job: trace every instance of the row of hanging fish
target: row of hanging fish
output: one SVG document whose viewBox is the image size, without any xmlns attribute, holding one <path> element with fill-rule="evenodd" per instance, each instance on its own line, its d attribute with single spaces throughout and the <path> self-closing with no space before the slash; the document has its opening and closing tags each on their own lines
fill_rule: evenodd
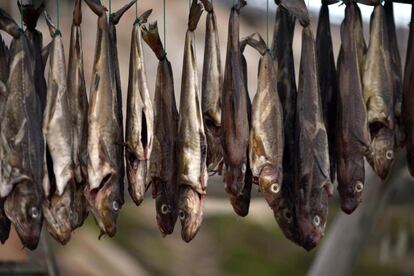
<svg viewBox="0 0 414 276">
<path fill-rule="evenodd" d="M 106 8 L 97 0 L 84 0 L 98 18 L 96 47 L 89 98 L 85 86 L 81 32 L 82 13 L 80 0 L 75 0 L 73 13 L 68 70 L 66 66 L 62 35 L 46 14 L 52 42 L 43 48 L 42 35 L 36 28 L 36 23 L 44 8 L 43 4 L 36 6 L 28 4 L 20 7 L 27 30 L 22 31 L 10 16 L 0 9 L 0 29 L 14 37 L 9 48 L 0 40 L 0 111 L 1 117 L 0 166 L 0 241 L 6 242 L 12 222 L 25 247 L 36 249 L 44 219 L 49 233 L 62 244 L 67 244 L 73 230 L 81 226 L 90 211 L 101 230 L 101 235 L 115 236 L 117 228 L 117 217 L 124 203 L 124 174 L 127 178 L 129 194 L 137 206 L 142 203 L 146 192 L 151 186 L 156 208 L 156 221 L 163 236 L 173 233 L 177 219 L 181 222 L 183 241 L 190 242 L 202 225 L 209 173 L 223 175 L 224 186 L 234 210 L 240 216 L 248 215 L 252 185 L 257 185 L 285 236 L 292 241 L 308 250 L 314 248 L 324 236 L 328 212 L 328 201 L 334 192 L 333 183 L 337 180 L 342 210 L 349 214 L 358 207 L 365 184 L 365 158 L 381 178 L 386 179 L 392 166 L 395 154 L 406 142 L 410 171 L 414 173 L 414 115 L 410 106 L 413 96 L 411 91 L 414 27 L 410 25 L 410 35 L 404 85 L 396 35 L 392 3 L 376 4 L 371 19 L 369 46 L 365 44 L 360 10 L 354 1 L 345 1 L 345 18 L 341 26 L 341 48 L 336 66 L 332 45 L 328 5 L 339 1 L 323 1 L 315 40 L 304 0 L 279 0 L 276 16 L 273 45 L 267 45 L 258 33 L 240 39 L 239 26 L 242 8 L 247 4 L 245 0 L 237 0 L 230 13 L 226 59 L 223 72 L 216 16 L 212 2 L 207 0 L 192 0 L 185 40 L 180 105 L 177 111 L 172 68 L 158 32 L 157 22 L 146 24 L 152 10 L 144 12 L 134 23 L 132 32 L 125 130 L 123 125 L 121 80 L 118 60 L 116 26 L 124 14 L 136 1 L 131 2 L 108 17 Z M 203 76 L 199 87 L 195 47 L 195 32 L 204 9 L 207 13 Z M 247 63 L 243 52 L 248 45 L 257 51 L 259 56 L 258 85 L 253 101 L 249 99 Z M 158 60 L 156 82 L 153 101 L 148 87 L 143 52 L 143 40 L 151 48 Z M 302 47 L 298 88 L 296 82 L 292 45 L 296 20 L 302 27 Z M 48 63 L 47 83 L 43 72 Z"/>
</svg>

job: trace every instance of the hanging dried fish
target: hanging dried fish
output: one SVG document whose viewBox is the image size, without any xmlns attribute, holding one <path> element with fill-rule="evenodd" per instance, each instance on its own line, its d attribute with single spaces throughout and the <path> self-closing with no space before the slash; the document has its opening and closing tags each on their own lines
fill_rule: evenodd
<svg viewBox="0 0 414 276">
<path fill-rule="evenodd" d="M 361 84 L 363 80 L 365 61 L 367 53 L 367 48 L 364 36 L 363 29 L 363 23 L 361 11 L 358 5 L 356 4 L 354 5 L 355 11 L 354 21 L 355 20 L 354 26 L 354 30 L 357 56 L 359 65 L 359 71 L 361 80 Z"/>
<path fill-rule="evenodd" d="M 177 173 L 178 169 L 177 150 L 178 113 L 176 105 L 172 68 L 162 44 L 158 31 L 157 22 L 150 24 L 148 30 L 144 25 L 142 28 L 142 35 L 145 42 L 149 45 L 156 55 L 159 61 L 157 72 L 154 102 L 154 139 L 150 165 L 153 190 L 153 197 L 156 198 L 156 219 L 160 230 L 163 235 L 171 234 L 173 232 L 178 215 L 177 202 L 178 185 L 177 184 Z"/>
<path fill-rule="evenodd" d="M 127 174 L 129 187 L 128 190 L 135 204 L 140 205 L 144 199 L 144 196 L 147 184 L 147 173 L 153 144 L 154 120 L 154 113 L 148 88 L 144 60 L 141 35 L 141 25 L 147 22 L 147 19 L 153 10 L 148 10 L 135 21 L 132 33 L 129 80 L 127 105 L 126 128 L 126 154 Z"/>
<path fill-rule="evenodd" d="M 249 158 L 251 166 L 254 181 L 258 184 L 260 189 L 269 205 L 273 210 L 278 207 L 281 196 L 283 173 L 282 165 L 283 159 L 284 142 L 283 123 L 283 111 L 278 94 L 277 88 L 276 69 L 271 54 L 262 38 L 259 36 L 259 41 L 250 38 L 249 44 L 257 50 L 261 56 L 259 64 L 258 83 L 257 91 L 253 101 L 252 114 L 252 124 L 250 134 Z"/>
<path fill-rule="evenodd" d="M 221 97 L 223 82 L 223 77 L 220 53 L 220 47 L 216 16 L 211 0 L 202 0 L 206 11 L 207 11 L 206 30 L 205 45 L 204 62 L 202 84 L 202 106 L 204 126 L 208 145 L 207 162 L 208 172 L 214 172 L 218 171 L 221 175 L 222 156 L 221 135 Z"/>
<path fill-rule="evenodd" d="M 98 22 L 96 52 L 93 69 L 92 85 L 90 93 L 90 104 L 88 116 L 88 162 L 87 166 L 88 178 L 88 185 L 85 191 L 85 196 L 89 202 L 90 208 L 101 230 L 101 235 L 106 234 L 111 237 L 115 235 L 116 231 L 116 223 L 120 208 L 124 205 L 123 182 L 123 172 L 122 168 L 124 157 L 122 154 L 123 141 L 122 132 L 122 125 L 119 120 L 118 97 L 116 86 L 116 74 L 114 66 L 109 31 L 109 26 L 106 14 L 106 10 L 102 5 L 91 0 L 86 0 L 86 2 L 91 9 L 98 17 Z"/>
<path fill-rule="evenodd" d="M 391 61 L 391 72 L 392 76 L 394 100 L 395 132 L 396 147 L 401 149 L 404 145 L 405 136 L 402 118 L 402 66 L 397 37 L 394 16 L 393 3 L 386 1 L 384 4 L 384 8 L 386 20 L 389 48 L 389 53 Z"/>
<path fill-rule="evenodd" d="M 307 7 L 304 0 L 275 0 L 275 3 L 286 10 L 293 16 L 297 19 L 299 20 L 300 24 L 304 27 L 308 26 L 310 23 L 310 19 Z"/>
<path fill-rule="evenodd" d="M 0 9 L 0 28 L 10 34 L 13 38 L 10 47 L 9 58 L 10 70 L 7 84 L 8 90 L 8 97 L 4 108 L 1 126 L 1 145 L 3 152 L 1 171 L 0 197 L 7 197 L 4 203 L 4 210 L 7 216 L 14 225 L 19 236 L 24 246 L 30 249 L 37 248 L 42 226 L 42 213 L 41 209 L 42 199 L 42 193 L 43 139 L 41 128 L 42 117 L 40 107 L 40 101 L 33 85 L 34 81 L 34 64 L 29 41 L 23 32 L 19 31 L 18 25 L 4 10 Z"/>
<path fill-rule="evenodd" d="M 331 180 L 334 183 L 336 176 L 336 155 L 335 151 L 336 119 L 338 89 L 334 55 L 331 35 L 329 15 L 329 9 L 327 4 L 323 4 L 320 11 L 316 39 L 316 51 L 318 62 L 318 71 L 323 113 L 324 121 L 328 136 L 330 164 Z"/>
<path fill-rule="evenodd" d="M 406 137 L 407 157 L 408 167 L 411 175 L 414 176 L 414 107 L 413 109 L 414 103 L 414 5 L 412 5 L 411 16 L 409 36 L 408 44 L 407 49 L 406 61 L 404 74 L 403 93 L 403 107 L 402 114 L 404 122 Z"/>
<path fill-rule="evenodd" d="M 246 4 L 245 0 L 240 0 L 232 7 L 229 23 L 229 30 L 226 62 L 223 86 L 222 99 L 222 141 L 224 162 L 226 166 L 225 179 L 227 193 L 234 197 L 239 196 L 244 187 L 245 174 L 247 170 L 247 156 L 249 133 L 248 106 L 247 94 L 242 70 L 239 34 L 239 21 L 240 11 Z"/>
<path fill-rule="evenodd" d="M 370 136 L 367 126 L 367 114 L 362 93 L 361 74 L 360 61 L 358 57 L 358 45 L 357 30 L 359 25 L 358 18 L 358 12 L 356 4 L 348 3 L 345 10 L 345 18 L 341 26 L 341 37 L 342 41 L 341 52 L 338 63 L 339 89 L 338 105 L 337 140 L 337 169 L 338 189 L 341 199 L 341 208 L 345 213 L 350 214 L 356 209 L 360 202 L 365 180 L 364 157 L 369 151 L 370 147 Z"/>
<path fill-rule="evenodd" d="M 88 127 L 87 123 L 88 109 L 88 101 L 85 83 L 82 44 L 82 36 L 81 25 L 82 19 L 81 0 L 76 0 L 74 5 L 73 18 L 71 32 L 68 73 L 68 84 L 67 88 L 68 92 L 68 101 L 70 113 L 72 117 L 72 149 L 74 172 L 76 183 L 71 183 L 73 191 L 73 198 L 71 210 L 73 212 L 71 217 L 72 223 L 72 229 L 78 228 L 82 225 L 88 214 L 88 208 L 86 199 L 82 193 L 87 184 L 87 155 Z"/>
<path fill-rule="evenodd" d="M 34 60 L 35 68 L 35 76 L 34 83 L 36 91 L 40 99 L 41 103 L 41 107 L 42 111 L 44 110 L 46 103 L 47 88 L 44 73 L 45 64 L 42 59 L 42 55 L 43 39 L 42 33 L 36 29 L 37 24 L 38 20 L 44 9 L 45 5 L 43 1 L 35 5 L 32 1 L 17 1 L 22 18 L 27 28 L 25 31 L 25 33 L 29 41 L 32 48 Z"/>
<path fill-rule="evenodd" d="M 371 17 L 370 36 L 370 41 L 365 61 L 364 75 L 363 80 L 363 90 L 367 110 L 369 127 L 372 141 L 370 154 L 367 156 L 367 160 L 374 169 L 377 174 L 383 179 L 387 177 L 394 160 L 395 136 L 394 138 L 395 118 L 394 113 L 395 109 L 391 65 L 390 53 L 387 24 L 384 9 L 381 4 L 375 7 Z"/>
<path fill-rule="evenodd" d="M 297 157 L 296 178 L 294 183 L 295 203 L 298 231 L 301 238 L 301 246 L 308 250 L 310 250 L 316 246 L 324 235 L 328 211 L 328 195 L 332 193 L 332 185 L 330 180 L 329 163 L 329 153 L 327 135 L 323 120 L 323 114 L 318 81 L 315 42 L 310 26 L 303 29 L 302 36 L 302 47 L 297 105 L 296 126 Z"/>
<path fill-rule="evenodd" d="M 178 202 L 179 216 L 182 226 L 182 230 L 181 234 L 184 241 L 189 242 L 194 238 L 200 228 L 203 218 L 203 211 L 208 178 L 206 162 L 207 156 L 207 143 L 202 120 L 202 114 L 200 96 L 198 82 L 196 59 L 194 49 L 195 31 L 203 10 L 202 6 L 197 0 L 193 0 L 190 11 L 188 27 L 186 34 L 183 67 L 182 87 L 181 92 L 179 120 L 178 129 L 178 172 L 179 198 Z"/>
</svg>

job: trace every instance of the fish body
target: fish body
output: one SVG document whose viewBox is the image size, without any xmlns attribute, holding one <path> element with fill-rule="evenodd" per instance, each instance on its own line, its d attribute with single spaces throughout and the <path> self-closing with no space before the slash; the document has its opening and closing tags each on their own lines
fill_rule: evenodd
<svg viewBox="0 0 414 276">
<path fill-rule="evenodd" d="M 221 97 L 223 81 L 222 64 L 221 62 L 219 38 L 216 15 L 212 3 L 207 0 L 202 1 L 207 12 L 205 46 L 202 85 L 202 100 L 201 100 L 203 115 L 203 119 L 208 148 L 207 160 L 207 164 L 209 172 L 213 172 L 217 171 L 219 166 L 222 162 L 221 129 Z"/>
<path fill-rule="evenodd" d="M 277 89 L 276 67 L 264 41 L 260 38 L 255 45 L 261 56 L 259 63 L 258 84 L 257 91 L 253 101 L 252 112 L 252 123 L 250 134 L 249 158 L 253 176 L 270 207 L 273 209 L 277 208 L 281 197 L 281 192 L 283 180 L 283 171 L 282 167 L 283 159 L 284 142 L 283 123 L 283 110 L 280 101 Z"/>
<path fill-rule="evenodd" d="M 130 64 L 129 81 L 127 105 L 126 128 L 126 162 L 129 192 L 135 204 L 140 205 L 143 201 L 147 183 L 147 177 L 149 162 L 153 145 L 154 121 L 154 113 L 147 82 L 142 45 L 141 28 L 141 24 L 146 22 L 151 10 L 149 10 L 134 23 L 132 34 Z"/>
<path fill-rule="evenodd" d="M 90 98 L 88 116 L 88 160 L 87 164 L 88 184 L 85 190 L 85 196 L 87 199 L 92 213 L 101 229 L 102 233 L 113 237 L 116 232 L 116 223 L 119 211 L 124 203 L 123 184 L 123 166 L 124 158 L 122 152 L 123 143 L 122 124 L 119 120 L 119 116 L 118 95 L 116 87 L 116 76 L 113 59 L 109 30 L 109 25 L 106 14 L 106 9 L 95 1 L 87 0 L 86 2 L 93 12 L 98 15 L 98 22 L 97 39 L 90 94 Z"/>
<path fill-rule="evenodd" d="M 240 10 L 246 5 L 246 1 L 240 0 L 234 6 L 231 11 L 229 22 L 229 30 L 225 70 L 223 83 L 222 102 L 222 117 L 221 121 L 222 129 L 222 141 L 224 162 L 226 166 L 225 179 L 226 192 L 235 198 L 240 194 L 244 187 L 245 174 L 247 170 L 247 161 L 248 157 L 246 153 L 248 149 L 249 132 L 248 107 L 247 90 L 243 76 L 243 70 L 240 47 L 239 34 L 239 24 Z"/>
<path fill-rule="evenodd" d="M 0 34 L 0 81 L 4 83 L 2 84 L 6 84 L 8 79 L 9 73 L 9 50 L 5 43 L 3 39 Z M 5 98 L 4 100 L 1 100 L 0 105 L 3 103 L 4 103 Z"/>
<path fill-rule="evenodd" d="M 81 0 L 76 0 L 74 5 L 73 18 L 71 33 L 68 70 L 67 80 L 68 105 L 72 119 L 72 146 L 73 168 L 75 183 L 71 183 L 73 191 L 73 199 L 71 209 L 73 213 L 72 218 L 72 229 L 80 227 L 88 214 L 88 204 L 82 192 L 87 184 L 87 155 L 88 127 L 87 123 L 88 115 L 88 101 L 85 83 L 82 44 L 82 34 L 81 25 L 82 19 L 81 4 Z"/>
<path fill-rule="evenodd" d="M 409 27 L 409 37 L 407 49 L 406 61 L 404 73 L 403 94 L 403 107 L 402 113 L 406 135 L 407 161 L 409 170 L 411 175 L 414 176 L 414 108 L 413 110 L 414 102 L 414 38 L 414 4 L 411 11 L 411 19 Z"/>
<path fill-rule="evenodd" d="M 302 37 L 302 47 L 299 82 L 297 105 L 297 120 L 296 141 L 298 146 L 297 157 L 297 172 L 294 186 L 297 224 L 301 239 L 301 246 L 308 250 L 314 248 L 319 242 L 324 235 L 327 218 L 328 208 L 328 191 L 331 189 L 329 155 L 327 134 L 323 119 L 323 113 L 318 83 L 316 53 L 315 48 L 315 41 L 310 26 L 303 28 Z"/>
<path fill-rule="evenodd" d="M 208 177 L 206 161 L 207 157 L 207 142 L 204 129 L 200 95 L 198 83 L 197 68 L 194 47 L 194 33 L 203 10 L 201 5 L 197 0 L 193 0 L 190 12 L 188 27 L 185 42 L 182 83 L 181 90 L 180 108 L 178 128 L 178 171 L 179 197 L 178 203 L 179 215 L 182 226 L 182 237 L 184 241 L 189 242 L 194 238 L 201 226 L 203 213 L 203 209 Z"/>
<path fill-rule="evenodd" d="M 370 146 L 370 137 L 368 129 L 367 114 L 362 92 L 360 61 L 358 57 L 358 45 L 356 37 L 356 30 L 358 14 L 357 8 L 352 2 L 346 6 L 345 13 L 345 18 L 341 26 L 341 36 L 342 42 L 341 51 L 338 62 L 339 89 L 337 127 L 337 171 L 338 189 L 341 200 L 341 207 L 344 212 L 350 214 L 356 209 L 360 202 L 365 180 L 364 157 L 369 152 Z"/>
<path fill-rule="evenodd" d="M 157 70 L 156 83 L 154 98 L 154 125 L 153 148 L 150 161 L 150 171 L 153 191 L 152 192 L 153 196 L 156 200 L 156 217 L 157 223 L 162 235 L 172 234 L 178 217 L 177 196 L 178 192 L 177 175 L 178 168 L 177 151 L 177 139 L 179 115 L 177 109 L 174 90 L 174 84 L 172 68 L 162 44 L 158 31 L 157 23 L 151 24 L 147 29 L 144 25 L 142 32 L 144 41 L 149 45 L 156 55 L 159 61 Z"/>
<path fill-rule="evenodd" d="M 327 5 L 323 4 L 320 11 L 316 40 L 316 50 L 318 62 L 318 71 L 324 121 L 328 136 L 330 163 L 331 181 L 334 182 L 336 177 L 336 155 L 335 150 L 336 118 L 338 89 L 334 55 L 333 50 L 330 26 L 329 13 L 329 9 Z"/>
</svg>

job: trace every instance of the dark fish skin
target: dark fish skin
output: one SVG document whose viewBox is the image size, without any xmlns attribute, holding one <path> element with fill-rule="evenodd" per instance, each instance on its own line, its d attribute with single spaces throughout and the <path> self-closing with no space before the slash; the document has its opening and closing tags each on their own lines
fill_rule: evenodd
<svg viewBox="0 0 414 276">
<path fill-rule="evenodd" d="M 149 25 L 148 29 L 143 25 L 142 32 L 144 41 L 149 45 L 156 55 L 159 61 L 157 72 L 154 100 L 154 137 L 153 148 L 150 163 L 151 176 L 152 180 L 153 196 L 156 200 L 156 218 L 158 226 L 163 236 L 170 234 L 173 232 L 178 216 L 177 199 L 178 195 L 177 173 L 178 169 L 177 150 L 177 137 L 179 116 L 176 105 L 172 68 L 162 44 L 158 31 L 157 22 Z"/>
<path fill-rule="evenodd" d="M 42 59 L 43 37 L 42 33 L 36 29 L 37 23 L 40 16 L 43 12 L 45 6 L 44 2 L 37 6 L 33 5 L 32 3 L 28 3 L 21 5 L 19 0 L 18 5 L 20 10 L 22 14 L 22 18 L 27 28 L 25 31 L 25 33 L 31 45 L 33 53 L 34 58 L 35 70 L 35 76 L 34 83 L 36 91 L 40 99 L 41 103 L 41 107 L 42 111 L 44 110 L 46 103 L 47 88 L 44 73 L 45 64 Z"/>
<path fill-rule="evenodd" d="M 98 22 L 97 39 L 93 71 L 92 85 L 90 95 L 88 118 L 88 161 L 87 165 L 88 179 L 88 185 L 85 190 L 85 197 L 87 198 L 91 211 L 95 218 L 97 223 L 101 229 L 101 235 L 106 234 L 112 238 L 116 232 L 116 223 L 119 212 L 124 203 L 123 168 L 124 157 L 122 154 L 123 150 L 122 123 L 119 122 L 119 116 L 118 96 L 116 86 L 116 74 L 114 66 L 112 48 L 109 31 L 109 25 L 106 14 L 106 9 L 102 6 L 94 1 L 86 0 L 86 2 L 93 12 L 98 15 Z"/>
<path fill-rule="evenodd" d="M 149 163 L 153 145 L 153 136 L 154 114 L 147 82 L 141 34 L 141 25 L 145 23 L 152 10 L 149 10 L 135 21 L 132 33 L 129 80 L 127 105 L 126 126 L 126 135 L 125 139 L 126 149 L 126 159 L 128 183 L 128 190 L 132 199 L 136 205 L 140 205 L 144 199 L 147 183 L 147 175 Z"/>
<path fill-rule="evenodd" d="M 30 249 L 35 249 L 38 243 L 42 226 L 42 213 L 41 208 L 43 197 L 42 188 L 43 148 L 43 136 L 41 132 L 42 117 L 40 107 L 40 101 L 33 85 L 34 81 L 34 61 L 28 39 L 11 17 L 0 8 L 0 28 L 13 36 L 9 54 L 10 73 L 7 85 L 9 94 L 5 106 L 1 126 L 1 144 L 3 152 L 1 171 L 1 197 L 7 197 L 4 204 L 4 210 L 8 218 L 15 226 L 17 232 L 24 246 Z"/>
<path fill-rule="evenodd" d="M 195 32 L 198 23 L 203 10 L 202 6 L 197 0 L 193 0 L 190 11 L 188 26 L 185 42 L 181 91 L 179 120 L 178 127 L 178 176 L 179 192 L 178 205 L 179 215 L 182 227 L 181 235 L 184 242 L 189 242 L 195 237 L 201 226 L 203 218 L 203 210 L 208 178 L 207 167 L 207 143 L 204 128 L 201 105 L 200 93 L 198 85 L 197 66 L 194 48 Z"/>
<path fill-rule="evenodd" d="M 355 21 L 354 25 L 355 29 L 354 30 L 355 34 L 356 48 L 358 60 L 360 70 L 361 84 L 362 82 L 364 73 L 363 69 L 365 65 L 365 60 L 367 52 L 367 47 L 364 36 L 363 31 L 363 23 L 361 11 L 358 5 L 354 5 L 355 11 Z"/>
<path fill-rule="evenodd" d="M 251 192 L 253 183 L 253 177 L 251 169 L 250 162 L 248 156 L 248 151 L 246 152 L 247 158 L 247 167 L 246 172 L 244 178 L 244 186 L 242 191 L 239 195 L 235 196 L 229 194 L 230 202 L 236 214 L 242 217 L 246 217 L 249 212 L 251 196 Z M 247 88 L 248 86 L 247 63 L 246 59 L 244 55 L 244 51 L 247 45 L 248 40 L 256 34 L 243 38 L 240 42 L 240 48 L 242 60 L 243 74 L 244 81 L 246 89 L 246 93 L 248 108 L 247 106 L 249 126 L 249 132 L 251 127 L 252 107 L 251 101 L 249 95 Z"/>
<path fill-rule="evenodd" d="M 81 0 L 76 0 L 74 5 L 73 18 L 71 33 L 68 70 L 68 102 L 70 113 L 72 117 L 72 149 L 75 183 L 70 183 L 73 194 L 73 199 L 71 207 L 72 215 L 71 214 L 72 230 L 81 226 L 88 215 L 88 204 L 83 192 L 87 184 L 87 162 L 88 120 L 88 101 L 85 83 L 82 44 L 82 36 L 81 25 L 82 21 Z"/>
<path fill-rule="evenodd" d="M 413 110 L 414 102 L 414 5 L 412 6 L 409 37 L 407 49 L 406 61 L 404 74 L 403 93 L 403 106 L 402 115 L 403 117 L 406 135 L 406 139 L 407 157 L 408 167 L 411 175 L 414 176 L 414 108 Z"/>
<path fill-rule="evenodd" d="M 275 3 L 286 10 L 287 11 L 298 20 L 300 24 L 304 27 L 308 26 L 310 23 L 310 19 L 306 4 L 304 0 L 275 0 Z"/>
<path fill-rule="evenodd" d="M 381 4 L 375 7 L 371 17 L 370 32 L 370 42 L 366 56 L 363 81 L 363 89 L 366 106 L 371 137 L 371 149 L 370 154 L 366 157 L 369 163 L 380 178 L 385 179 L 388 175 L 394 161 L 395 139 L 395 104 L 394 102 L 395 96 L 393 83 L 387 22 L 385 16 L 384 8 Z"/>
<path fill-rule="evenodd" d="M 356 35 L 358 11 L 355 5 L 351 3 L 346 6 L 345 13 L 345 18 L 341 26 L 341 37 L 342 41 L 341 52 L 338 63 L 339 89 L 338 105 L 337 140 L 337 171 L 338 189 L 341 200 L 341 208 L 345 213 L 350 214 L 357 208 L 360 202 L 365 179 L 364 156 L 367 155 L 370 149 L 370 138 L 367 121 L 367 114 L 362 93 L 361 75 L 358 57 L 358 41 L 355 39 Z"/>
<path fill-rule="evenodd" d="M 394 15 L 393 3 L 388 1 L 384 3 L 384 8 L 388 33 L 389 51 L 391 62 L 391 71 L 393 84 L 394 98 L 395 125 L 396 143 L 396 147 L 400 148 L 404 147 L 405 133 L 403 124 L 402 113 L 402 96 L 403 91 L 402 86 L 402 66 L 397 37 L 395 24 Z"/>
<path fill-rule="evenodd" d="M 329 13 L 329 9 L 327 5 L 323 4 L 320 11 L 316 39 L 316 51 L 318 62 L 318 71 L 323 113 L 324 121 L 328 136 L 330 162 L 331 182 L 334 183 L 336 176 L 336 156 L 335 147 L 336 123 L 337 119 L 336 119 L 338 88 L 335 64 L 330 27 Z"/>
<path fill-rule="evenodd" d="M 279 226 L 282 231 L 287 238 L 296 244 L 300 244 L 300 236 L 298 232 L 297 222 L 295 208 L 295 198 L 293 189 L 296 163 L 296 145 L 295 141 L 296 137 L 295 125 L 297 94 L 294 59 L 292 47 L 295 24 L 295 18 L 286 9 L 278 7 L 276 14 L 272 52 L 274 58 L 274 62 L 277 66 L 278 93 L 283 107 L 284 127 L 284 138 L 283 169 L 282 199 L 278 207 L 274 209 L 274 215 Z"/>
<path fill-rule="evenodd" d="M 221 142 L 221 104 L 222 98 L 221 96 L 223 83 L 222 62 L 221 63 L 219 36 L 216 15 L 212 3 L 208 0 L 203 0 L 204 7 L 207 12 L 205 46 L 202 85 L 202 103 L 203 119 L 208 148 L 207 159 L 207 165 L 209 172 L 216 172 L 221 167 L 223 156 Z M 218 171 L 220 175 L 222 173 Z"/>
<path fill-rule="evenodd" d="M 282 167 L 283 159 L 284 142 L 283 123 L 283 111 L 277 90 L 277 77 L 276 68 L 273 61 L 273 58 L 268 50 L 266 44 L 260 36 L 259 42 L 251 38 L 248 43 L 257 50 L 261 56 L 259 63 L 258 84 L 256 94 L 253 101 L 249 149 L 249 158 L 254 181 L 259 185 L 260 190 L 270 207 L 276 209 L 281 198 L 281 192 L 283 180 L 283 171 Z"/>
<path fill-rule="evenodd" d="M 225 179 L 226 192 L 234 197 L 239 196 L 244 187 L 245 174 L 247 170 L 247 155 L 249 135 L 248 104 L 247 94 L 242 70 L 239 34 L 239 24 L 240 10 L 246 5 L 246 1 L 239 0 L 232 9 L 229 21 L 229 29 L 226 61 L 223 85 L 222 100 L 222 141 L 224 162 L 226 166 Z"/>
<path fill-rule="evenodd" d="M 331 189 L 328 141 L 327 134 L 323 120 L 323 114 L 318 81 L 315 42 L 310 26 L 303 29 L 302 36 L 302 48 L 299 81 L 297 104 L 297 119 L 296 141 L 298 146 L 297 157 L 296 177 L 294 186 L 295 200 L 295 207 L 298 229 L 301 239 L 300 245 L 307 250 L 313 249 L 320 241 L 324 235 L 328 211 L 328 193 Z"/>
<path fill-rule="evenodd" d="M 9 74 L 9 50 L 2 38 L 0 34 L 0 81 L 4 83 L 5 84 L 7 83 Z M 0 99 L 0 105 L 5 102 L 3 99 Z"/>
</svg>

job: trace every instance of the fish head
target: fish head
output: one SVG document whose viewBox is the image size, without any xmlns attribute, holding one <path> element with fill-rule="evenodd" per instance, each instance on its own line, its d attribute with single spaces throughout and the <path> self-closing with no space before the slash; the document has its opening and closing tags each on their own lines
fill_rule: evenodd
<svg viewBox="0 0 414 276">
<path fill-rule="evenodd" d="M 319 244 L 324 235 L 327 220 L 328 212 L 328 194 L 323 186 L 316 188 L 312 189 L 310 196 L 309 201 L 298 204 L 296 207 L 297 224 L 301 239 L 300 244 L 303 248 L 309 251 Z"/>
<path fill-rule="evenodd" d="M 71 218 L 72 212 L 71 207 L 73 198 L 72 197 L 70 184 L 69 184 L 62 195 L 63 196 L 58 196 L 57 194 L 53 194 L 50 198 L 50 200 L 45 200 L 43 203 L 43 214 L 46 221 L 47 230 L 52 237 L 63 245 L 64 245 L 70 240 L 72 231 Z"/>
<path fill-rule="evenodd" d="M 371 146 L 371 151 L 367 157 L 368 161 L 371 165 L 380 178 L 384 180 L 388 175 L 391 169 L 394 162 L 395 136 L 394 131 L 386 127 L 382 127 L 374 136 L 373 134 L 373 140 Z"/>
<path fill-rule="evenodd" d="M 341 201 L 341 208 L 345 213 L 350 214 L 357 208 L 361 201 L 363 191 L 364 187 L 365 172 L 364 165 L 364 159 L 362 155 L 351 155 L 347 156 L 338 158 L 338 170 L 337 168 L 338 190 Z"/>
<path fill-rule="evenodd" d="M 83 185 L 80 185 L 76 183 L 74 186 L 73 197 L 71 209 L 70 220 L 71 220 L 72 230 L 73 230 L 83 225 L 83 223 L 87 217 L 88 215 L 88 204 L 86 199 L 83 193 L 84 187 Z"/>
<path fill-rule="evenodd" d="M 90 209 L 94 216 L 94 217 L 102 232 L 102 234 L 106 234 L 112 238 L 116 233 L 116 223 L 119 212 L 121 208 L 124 203 L 124 200 L 119 177 L 117 173 L 111 173 L 102 179 L 102 184 L 98 188 L 90 190 L 88 186 L 85 191 L 85 196 L 89 203 Z"/>
<path fill-rule="evenodd" d="M 259 181 L 259 185 L 260 189 L 269 205 L 272 209 L 276 208 L 281 197 L 282 191 L 282 168 L 276 168 L 269 166 L 265 166 L 262 170 L 260 174 Z"/>
<path fill-rule="evenodd" d="M 173 233 L 174 229 L 178 216 L 177 203 L 176 205 L 175 199 L 170 199 L 164 190 L 161 190 L 156 197 L 156 220 L 159 228 L 163 236 L 165 236 Z"/>
<path fill-rule="evenodd" d="M 131 197 L 136 205 L 139 206 L 143 202 L 146 188 L 147 174 L 148 165 L 147 164 L 147 160 L 139 160 L 138 156 L 127 149 L 126 154 L 127 176 L 129 185 L 128 186 L 128 190 Z"/>
<path fill-rule="evenodd" d="M 14 225 L 22 244 L 29 249 L 33 250 L 37 247 L 40 237 L 43 222 L 42 205 L 42 196 L 39 196 L 42 192 L 36 193 L 33 182 L 29 181 L 23 181 L 14 187 L 14 188 L 7 198 L 4 205 L 4 210 L 7 216 Z"/>
<path fill-rule="evenodd" d="M 178 213 L 180 221 L 181 221 L 182 229 L 181 235 L 183 240 L 188 243 L 193 239 L 199 230 L 202 223 L 203 218 L 204 196 L 200 195 L 189 186 L 183 184 L 180 188 L 178 206 Z"/>
<path fill-rule="evenodd" d="M 247 169 L 247 165 L 248 164 L 244 163 L 240 166 L 234 166 L 228 165 L 226 166 L 225 177 L 225 189 L 227 193 L 231 195 L 236 197 L 239 196 L 243 189 L 244 185 L 245 175 Z"/>
<path fill-rule="evenodd" d="M 286 200 L 281 200 L 280 204 L 277 210 L 274 210 L 274 216 L 281 230 L 286 238 L 299 245 L 301 244 L 301 240 L 297 225 L 297 221 L 294 207 L 286 202 Z"/>
</svg>

